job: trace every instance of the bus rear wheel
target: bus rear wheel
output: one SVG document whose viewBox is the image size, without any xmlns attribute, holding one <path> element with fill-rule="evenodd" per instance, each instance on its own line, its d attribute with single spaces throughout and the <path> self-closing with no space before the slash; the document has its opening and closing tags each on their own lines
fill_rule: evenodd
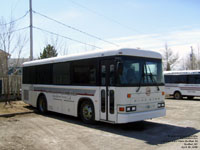
<svg viewBox="0 0 200 150">
<path fill-rule="evenodd" d="M 44 95 L 41 95 L 40 97 L 39 95 L 37 107 L 40 113 L 44 114 L 47 113 L 47 103 L 46 99 Z"/>
<path fill-rule="evenodd" d="M 174 94 L 174 98 L 178 100 L 182 99 L 182 96 L 180 92 L 175 92 Z"/>
<path fill-rule="evenodd" d="M 93 124 L 95 123 L 95 116 L 94 107 L 92 102 L 88 100 L 85 100 L 87 101 L 83 101 L 81 104 L 80 111 L 80 116 L 82 120 L 84 123 Z"/>
</svg>

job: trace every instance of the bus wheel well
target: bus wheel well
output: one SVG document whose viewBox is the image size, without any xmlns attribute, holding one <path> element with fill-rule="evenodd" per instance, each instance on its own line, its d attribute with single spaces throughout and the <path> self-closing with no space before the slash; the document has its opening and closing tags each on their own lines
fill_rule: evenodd
<svg viewBox="0 0 200 150">
<path fill-rule="evenodd" d="M 40 93 L 38 96 L 37 100 L 37 108 L 39 103 L 38 102 L 39 102 L 39 98 L 43 96 L 43 98 L 44 96 L 46 100 L 46 97 L 44 93 Z"/>
<path fill-rule="evenodd" d="M 93 105 L 94 107 L 94 105 L 91 99 L 89 98 L 81 98 L 80 100 L 79 98 L 77 111 L 78 117 L 80 117 L 80 112 L 81 104 L 85 101 L 90 101 Z"/>
<path fill-rule="evenodd" d="M 173 94 L 175 99 L 182 99 L 182 95 L 180 91 L 175 91 L 174 94 Z"/>
</svg>

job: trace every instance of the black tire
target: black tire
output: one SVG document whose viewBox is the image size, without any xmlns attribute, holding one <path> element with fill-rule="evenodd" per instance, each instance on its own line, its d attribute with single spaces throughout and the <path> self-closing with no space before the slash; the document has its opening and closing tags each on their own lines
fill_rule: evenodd
<svg viewBox="0 0 200 150">
<path fill-rule="evenodd" d="M 174 94 L 174 98 L 178 100 L 182 99 L 182 96 L 180 92 L 175 92 Z"/>
<path fill-rule="evenodd" d="M 188 101 L 189 100 L 193 100 L 194 96 L 187 96 Z"/>
<path fill-rule="evenodd" d="M 88 100 L 86 100 L 81 103 L 80 112 L 80 117 L 84 123 L 90 124 L 94 124 L 95 122 L 95 115 L 94 106 L 92 102 Z"/>
<path fill-rule="evenodd" d="M 47 101 L 45 96 L 44 95 L 40 95 L 42 96 L 39 96 L 38 100 L 37 107 L 40 113 L 45 114 L 46 114 L 48 110 L 47 109 Z"/>
</svg>

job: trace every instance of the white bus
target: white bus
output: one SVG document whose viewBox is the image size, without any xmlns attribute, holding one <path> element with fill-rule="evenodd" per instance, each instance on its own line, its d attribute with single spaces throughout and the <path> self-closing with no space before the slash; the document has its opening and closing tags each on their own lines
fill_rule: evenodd
<svg viewBox="0 0 200 150">
<path fill-rule="evenodd" d="M 188 70 L 186 71 L 166 71 L 164 72 L 165 80 L 165 89 L 166 95 L 169 95 L 174 96 L 175 99 L 182 99 L 183 97 L 187 97 L 188 99 L 192 99 L 196 96 L 200 96 L 200 70 Z"/>
<path fill-rule="evenodd" d="M 139 121 L 164 116 L 166 114 L 164 98 L 164 78 L 162 68 L 162 61 L 161 56 L 159 53 L 148 51 L 132 49 L 118 49 L 120 50 L 101 51 L 91 52 L 80 54 L 64 56 L 32 61 L 23 64 L 23 81 L 22 85 L 23 101 L 33 106 L 38 108 L 40 112 L 52 111 L 74 116 L 78 116 L 86 123 L 92 123 L 96 121 L 101 121 L 113 123 L 125 123 Z"/>
</svg>

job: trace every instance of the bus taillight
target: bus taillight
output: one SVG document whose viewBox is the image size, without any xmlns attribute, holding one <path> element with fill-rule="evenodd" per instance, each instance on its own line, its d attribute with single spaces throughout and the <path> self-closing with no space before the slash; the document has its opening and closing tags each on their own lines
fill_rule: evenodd
<svg viewBox="0 0 200 150">
<path fill-rule="evenodd" d="M 124 112 L 125 108 L 124 110 L 124 107 L 119 107 L 119 112 Z"/>
</svg>

